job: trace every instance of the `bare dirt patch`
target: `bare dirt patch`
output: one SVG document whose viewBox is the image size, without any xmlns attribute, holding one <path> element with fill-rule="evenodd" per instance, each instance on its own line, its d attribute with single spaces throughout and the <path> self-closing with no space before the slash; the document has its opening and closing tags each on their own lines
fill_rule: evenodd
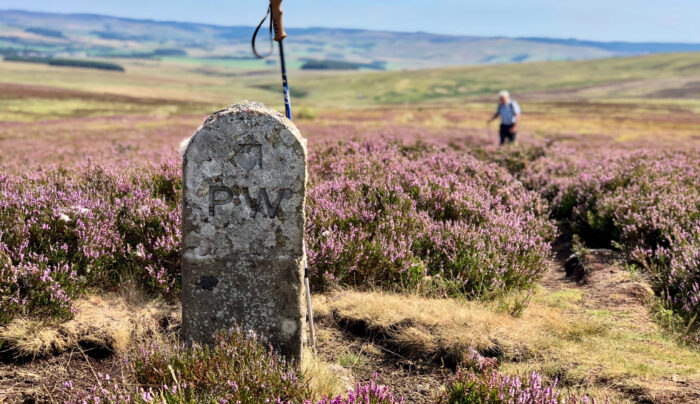
<svg viewBox="0 0 700 404">
<path fill-rule="evenodd" d="M 652 319 L 647 305 L 654 296 L 654 292 L 640 274 L 630 274 L 624 267 L 624 257 L 614 250 L 602 249 L 589 250 L 581 257 L 573 257 L 567 254 L 571 251 L 570 235 L 563 233 L 554 247 L 557 264 L 552 266 L 544 278 L 543 285 L 550 290 L 564 290 L 575 287 L 583 291 L 580 303 L 582 309 L 597 316 L 612 317 L 618 319 L 618 324 L 643 335 L 662 333 Z M 692 379 L 679 375 L 673 374 L 662 377 L 637 380 L 632 383 L 610 380 L 614 387 L 639 402 L 659 403 L 700 402 L 700 384 L 696 378 Z M 650 360 L 641 366 L 664 366 L 665 358 L 661 357 Z M 567 273 L 566 268 L 573 258 L 579 268 L 573 273 Z M 649 340 L 642 343 L 660 345 L 657 341 Z M 697 368 L 695 372 L 697 378 Z"/>
<path fill-rule="evenodd" d="M 0 403 L 60 403 L 71 398 L 63 384 L 70 381 L 74 387 L 88 389 L 97 382 L 96 373 L 119 375 L 122 369 L 122 362 L 117 355 L 105 357 L 93 357 L 94 351 L 77 347 L 60 355 L 34 361 L 14 363 L 0 363 Z"/>
<path fill-rule="evenodd" d="M 448 374 L 446 370 L 432 361 L 426 361 L 419 358 L 412 358 L 393 351 L 386 347 L 386 341 L 374 335 L 368 334 L 359 329 L 353 329 L 338 323 L 330 317 L 322 317 L 319 322 L 319 357 L 325 362 L 337 364 L 351 373 L 352 379 L 358 382 L 364 382 L 373 378 L 380 384 L 390 386 L 393 393 L 404 398 L 407 403 L 435 403 L 435 394 L 443 384 Z"/>
</svg>

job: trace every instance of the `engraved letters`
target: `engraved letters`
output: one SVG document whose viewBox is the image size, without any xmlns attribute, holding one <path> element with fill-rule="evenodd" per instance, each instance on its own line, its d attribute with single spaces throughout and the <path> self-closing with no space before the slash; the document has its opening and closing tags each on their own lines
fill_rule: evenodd
<svg viewBox="0 0 700 404">
<path fill-rule="evenodd" d="M 232 202 L 233 198 L 233 194 L 232 190 L 227 187 L 219 186 L 210 186 L 209 191 L 209 210 L 210 216 L 215 216 L 215 207 L 218 205 L 225 205 Z M 222 200 L 217 198 L 217 193 L 222 193 L 226 194 L 226 198 Z"/>
<path fill-rule="evenodd" d="M 289 192 L 291 196 L 291 190 L 283 188 L 278 191 L 274 206 L 271 204 L 266 188 L 261 188 L 256 199 L 251 198 L 248 188 L 242 188 L 242 192 L 245 198 L 246 202 L 252 210 L 251 214 L 251 218 L 255 218 L 258 212 L 261 210 L 262 206 L 261 202 L 264 202 L 267 209 L 268 217 L 271 218 L 275 218 L 282 200 L 285 195 L 285 192 Z M 262 197 L 263 201 L 260 200 Z"/>
<path fill-rule="evenodd" d="M 223 186 L 210 185 L 209 192 L 209 216 L 215 216 L 216 212 L 216 206 L 221 206 L 229 204 L 236 200 L 236 205 L 240 205 L 240 198 L 244 199 L 251 211 L 250 218 L 256 218 L 259 212 L 266 213 L 268 218 L 272 219 L 277 216 L 282 201 L 285 197 L 290 198 L 292 191 L 288 188 L 282 188 L 278 190 L 274 200 L 270 200 L 272 196 L 265 187 L 261 187 L 256 197 L 252 196 L 248 187 L 243 187 L 235 186 L 231 188 Z M 257 167 L 262 169 L 263 163 L 262 144 L 258 143 L 238 143 L 234 145 L 233 152 L 229 161 L 249 173 Z"/>
<path fill-rule="evenodd" d="M 223 186 L 210 186 L 209 191 L 209 216 L 215 216 L 216 206 L 226 205 L 234 201 L 234 191 L 240 190 L 240 197 L 241 195 L 251 210 L 250 217 L 255 218 L 259 212 L 265 212 L 271 220 L 277 216 L 282 201 L 285 197 L 290 198 L 292 191 L 288 188 L 283 188 L 278 190 L 273 203 L 271 197 L 266 188 L 260 188 L 257 197 L 253 198 L 248 187 L 234 187 L 234 190 L 230 188 Z M 225 194 L 225 198 L 220 197 Z"/>
</svg>

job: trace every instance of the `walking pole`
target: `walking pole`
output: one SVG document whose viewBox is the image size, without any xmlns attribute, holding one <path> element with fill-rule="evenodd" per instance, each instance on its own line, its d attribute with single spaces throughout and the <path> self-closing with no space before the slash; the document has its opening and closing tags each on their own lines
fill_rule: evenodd
<svg viewBox="0 0 700 404">
<path fill-rule="evenodd" d="M 288 119 L 292 120 L 290 99 L 284 51 L 283 42 L 287 35 L 284 29 L 282 18 L 283 12 L 281 8 L 282 0 L 270 0 L 272 25 L 274 30 L 275 35 L 274 40 L 278 42 L 282 76 L 285 107 L 285 112 Z"/>
<path fill-rule="evenodd" d="M 270 7 L 267 13 L 271 13 L 271 24 L 275 34 L 274 40 L 278 42 L 282 76 L 285 107 L 285 114 L 288 119 L 292 121 L 291 107 L 285 57 L 284 52 L 283 41 L 287 36 L 284 30 L 282 19 L 283 12 L 281 8 L 282 0 L 270 0 Z M 308 258 L 305 238 L 303 244 L 303 249 L 305 257 L 305 263 L 304 281 L 305 285 L 308 311 L 308 317 L 310 328 L 310 334 L 312 342 L 313 352 L 317 353 L 314 323 L 309 278 Z M 253 40 L 253 49 L 256 56 L 261 57 L 255 50 L 255 34 Z M 256 35 L 264 20 L 256 30 Z"/>
<path fill-rule="evenodd" d="M 304 280 L 307 293 L 306 294 L 307 299 L 308 315 L 309 322 L 310 328 L 310 334 L 312 342 L 313 352 L 317 353 L 315 333 L 313 317 L 313 312 L 311 298 L 311 293 L 309 281 L 308 257 L 305 253 L 305 271 Z M 306 242 L 304 239 L 303 244 L 304 252 L 307 253 Z"/>
</svg>

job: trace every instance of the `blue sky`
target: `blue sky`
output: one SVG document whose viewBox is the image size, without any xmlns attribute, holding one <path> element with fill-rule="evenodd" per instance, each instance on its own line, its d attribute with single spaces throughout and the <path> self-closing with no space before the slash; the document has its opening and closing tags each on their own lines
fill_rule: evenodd
<svg viewBox="0 0 700 404">
<path fill-rule="evenodd" d="M 317 26 L 359 28 L 406 31 L 421 31 L 452 34 L 499 36 L 538 36 L 600 40 L 700 42 L 700 0 L 480 0 L 285 0 L 283 6 L 287 26 L 300 27 Z M 0 0 L 0 9 L 19 9 L 70 13 L 77 12 L 96 13 L 138 18 L 200 22 L 224 25 L 254 25 L 264 12 L 267 2 L 263 0 L 212 0 L 208 1 L 180 0 Z"/>
</svg>

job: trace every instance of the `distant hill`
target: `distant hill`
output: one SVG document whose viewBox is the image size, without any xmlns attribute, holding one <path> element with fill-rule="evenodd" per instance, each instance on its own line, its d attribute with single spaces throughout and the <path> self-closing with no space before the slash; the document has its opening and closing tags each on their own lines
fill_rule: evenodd
<svg viewBox="0 0 700 404">
<path fill-rule="evenodd" d="M 700 44 L 688 43 L 639 42 L 640 43 L 629 42 L 603 42 L 587 41 L 575 39 L 561 39 L 533 37 L 523 37 L 518 39 L 535 42 L 570 46 L 593 47 L 610 51 L 622 56 L 624 55 L 628 56 L 644 54 L 663 53 L 695 52 L 700 51 Z"/>
<path fill-rule="evenodd" d="M 584 41 L 573 39 L 485 37 L 439 35 L 420 32 L 414 33 L 325 28 L 289 28 L 288 49 L 293 66 L 300 66 L 306 60 L 330 60 L 374 66 L 381 65 L 391 69 L 408 69 L 463 65 L 512 63 L 555 60 L 574 60 L 673 52 L 700 52 L 700 44 L 672 43 L 641 43 Z M 31 12 L 15 10 L 0 10 L 0 54 L 27 56 L 73 57 L 181 58 L 244 61 L 253 57 L 249 48 L 253 27 L 235 26 L 230 27 L 204 24 L 132 19 L 90 14 L 62 14 Z M 267 38 L 262 37 L 258 45 L 263 49 L 267 47 Z"/>
<path fill-rule="evenodd" d="M 489 66 L 469 66 L 410 71 L 314 76 L 306 80 L 296 80 L 294 88 L 301 94 L 308 94 L 307 98 L 297 97 L 297 102 L 306 101 L 313 105 L 341 105 L 345 103 L 356 103 L 364 105 L 440 102 L 453 102 L 462 103 L 466 100 L 481 100 L 493 102 L 498 92 L 506 87 L 517 99 L 526 103 L 541 101 L 587 102 L 591 100 L 642 101 L 640 105 L 652 99 L 676 100 L 678 106 L 687 105 L 695 111 L 700 111 L 700 52 L 687 53 L 676 53 L 564 62 L 546 62 Z M 271 78 L 266 87 L 278 92 L 275 78 Z"/>
</svg>

